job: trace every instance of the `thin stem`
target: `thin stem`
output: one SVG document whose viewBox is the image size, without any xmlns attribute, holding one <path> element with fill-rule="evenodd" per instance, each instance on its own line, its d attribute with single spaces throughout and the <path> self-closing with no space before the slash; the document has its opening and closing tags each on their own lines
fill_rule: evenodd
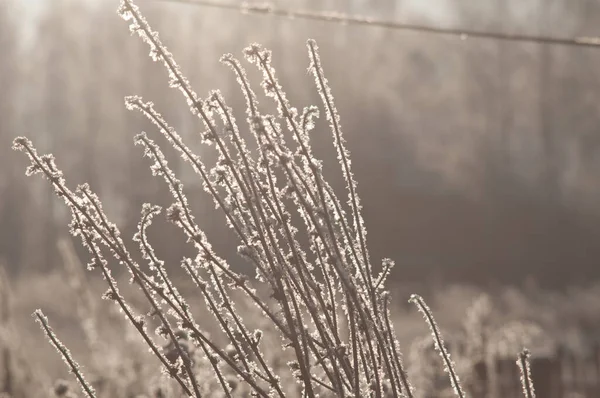
<svg viewBox="0 0 600 398">
<path fill-rule="evenodd" d="M 96 398 L 95 391 L 93 387 L 86 381 L 77 362 L 73 359 L 69 351 L 58 338 L 50 326 L 46 317 L 41 310 L 37 309 L 33 315 L 37 320 L 52 344 L 62 356 L 69 367 L 71 372 L 75 375 L 84 393 L 90 398 Z"/>
<path fill-rule="evenodd" d="M 536 396 L 532 380 L 531 374 L 530 357 L 530 353 L 528 349 L 524 349 L 519 355 L 517 362 L 520 370 L 521 376 L 521 381 L 523 389 L 524 394 L 526 398 L 535 398 Z"/>
</svg>

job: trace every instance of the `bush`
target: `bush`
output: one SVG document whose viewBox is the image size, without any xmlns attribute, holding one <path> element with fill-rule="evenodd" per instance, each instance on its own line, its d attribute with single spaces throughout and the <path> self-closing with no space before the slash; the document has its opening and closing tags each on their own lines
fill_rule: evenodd
<svg viewBox="0 0 600 398">
<path fill-rule="evenodd" d="M 216 382 L 225 396 L 285 397 L 293 394 L 283 382 L 290 375 L 300 396 L 379 397 L 413 396 L 390 317 L 390 293 L 383 288 L 395 262 L 387 258 L 376 268 L 367 250 L 367 237 L 349 155 L 334 100 L 322 68 L 315 41 L 307 41 L 310 66 L 329 124 L 349 198 L 344 205 L 323 177 L 321 162 L 313 156 L 309 136 L 321 111 L 312 105 L 300 111 L 290 105 L 271 64 L 271 52 L 254 43 L 244 50 L 245 59 L 262 72 L 264 93 L 277 104 L 276 115 L 263 114 L 240 61 L 227 54 L 220 61 L 232 69 L 245 97 L 247 129 L 255 143 L 252 151 L 219 90 L 213 92 L 204 101 L 194 92 L 171 55 L 131 0 L 123 0 L 117 12 L 150 48 L 151 59 L 163 63 L 169 74 L 169 85 L 180 90 L 189 107 L 206 128 L 201 140 L 216 149 L 218 160 L 211 168 L 195 155 L 151 103 L 137 96 L 126 97 L 126 108 L 141 112 L 192 167 L 239 239 L 238 254 L 256 268 L 256 282 L 268 285 L 272 300 L 263 298 L 250 284 L 247 276 L 234 271 L 213 249 L 192 214 L 183 185 L 170 168 L 159 146 L 144 132 L 135 136 L 135 143 L 143 147 L 153 175 L 162 177 L 172 193 L 174 202 L 166 211 L 166 218 L 180 228 L 197 252 L 196 258 L 185 258 L 180 264 L 193 281 L 228 342 L 223 346 L 201 329 L 188 304 L 167 275 L 167 269 L 152 248 L 146 231 L 162 209 L 147 203 L 142 208 L 138 230 L 134 237 L 147 268 L 134 260 L 119 231 L 103 212 L 101 201 L 86 183 L 71 191 L 52 155 L 39 155 L 31 142 L 22 136 L 14 140 L 14 148 L 27 154 L 31 162 L 26 174 L 43 174 L 71 211 L 70 231 L 89 251 L 91 258 L 88 268 L 100 272 L 109 287 L 103 298 L 115 302 L 160 364 L 164 373 L 173 380 L 184 395 L 198 397 L 214 393 L 211 383 Z M 232 293 L 241 291 L 279 335 L 279 343 L 290 357 L 286 367 L 274 365 L 272 338 L 266 343 L 261 329 L 252 330 L 243 319 Z M 127 270 L 153 310 L 147 314 L 139 314 L 128 304 L 111 273 L 106 251 Z M 420 296 L 410 298 L 426 318 L 457 397 L 465 396 L 430 310 Z M 40 309 L 33 314 L 64 359 L 88 398 L 97 394 L 69 352 L 54 333 Z M 519 357 L 526 393 L 531 397 L 526 352 Z M 156 325 L 156 335 L 167 340 L 166 346 L 157 343 L 149 325 Z M 58 396 L 68 393 L 63 382 L 55 389 Z"/>
</svg>

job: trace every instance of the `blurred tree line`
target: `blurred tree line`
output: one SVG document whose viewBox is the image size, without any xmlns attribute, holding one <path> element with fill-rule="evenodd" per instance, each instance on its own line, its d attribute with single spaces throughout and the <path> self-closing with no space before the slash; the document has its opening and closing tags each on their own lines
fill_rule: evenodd
<svg viewBox="0 0 600 398">
<path fill-rule="evenodd" d="M 317 40 L 353 155 L 353 164 L 363 199 L 373 260 L 389 255 L 399 263 L 399 280 L 449 279 L 481 283 L 519 281 L 526 277 L 557 286 L 600 276 L 597 264 L 600 259 L 600 50 L 426 35 L 367 27 L 249 15 L 233 11 L 139 0 L 142 9 L 200 95 L 219 87 L 244 121 L 242 96 L 231 72 L 217 61 L 227 51 L 242 59 L 241 48 L 256 40 L 272 50 L 280 80 L 297 108 L 319 100 L 310 76 L 305 73 L 308 62 L 304 41 L 310 37 Z M 127 25 L 114 14 L 118 1 L 55 0 L 34 6 L 17 0 L 0 1 L 0 253 L 13 273 L 52 269 L 60 260 L 54 243 L 67 230 L 68 213 L 43 180 L 24 178 L 25 159 L 9 150 L 13 137 L 27 134 L 42 152 L 53 152 L 72 186 L 88 181 L 101 198 L 108 213 L 128 237 L 134 234 L 142 202 L 170 205 L 169 193 L 159 179 L 152 177 L 141 150 L 133 145 L 133 135 L 144 130 L 163 144 L 156 130 L 139 115 L 125 110 L 122 98 L 136 93 L 153 102 L 195 151 L 210 159 L 212 152 L 198 143 L 202 126 L 189 112 L 178 92 L 169 89 L 163 66 L 150 62 L 145 44 L 128 35 Z M 281 7 L 344 12 L 396 21 L 504 32 L 574 37 L 599 35 L 600 3 L 592 0 L 491 0 L 466 2 L 459 0 L 352 0 L 281 0 L 273 3 Z M 164 145 L 172 166 L 185 182 L 200 223 L 221 253 L 233 253 L 236 242 L 191 170 Z M 183 254 L 191 254 L 178 230 L 165 222 L 153 228 L 156 250 L 175 269 Z M 323 119 L 313 138 L 327 169 L 336 170 L 330 134 Z M 338 188 L 344 188 L 336 172 L 329 173 Z M 257 84 L 259 76 L 248 64 L 249 77 Z M 236 255 L 226 256 L 236 265 Z"/>
</svg>

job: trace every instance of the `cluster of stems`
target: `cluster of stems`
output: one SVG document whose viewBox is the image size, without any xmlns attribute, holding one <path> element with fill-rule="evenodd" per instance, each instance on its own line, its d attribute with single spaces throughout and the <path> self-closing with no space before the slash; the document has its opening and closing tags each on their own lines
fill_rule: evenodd
<svg viewBox="0 0 600 398">
<path fill-rule="evenodd" d="M 214 91 L 205 99 L 198 98 L 170 53 L 131 0 L 122 0 L 118 13 L 150 48 L 152 60 L 162 62 L 168 73 L 170 86 L 181 91 L 191 111 L 203 126 L 202 141 L 214 148 L 219 158 L 211 167 L 192 152 L 177 132 L 150 103 L 137 96 L 126 97 L 126 108 L 141 112 L 192 167 L 239 240 L 238 253 L 256 269 L 256 280 L 269 286 L 274 307 L 249 284 L 249 277 L 230 268 L 228 263 L 215 252 L 191 212 L 184 187 L 170 167 L 159 146 L 144 131 L 135 137 L 135 143 L 143 148 L 153 174 L 163 179 L 172 192 L 173 204 L 165 211 L 167 219 L 177 225 L 196 251 L 196 257 L 182 259 L 181 266 L 193 281 L 228 342 L 227 347 L 218 344 L 200 327 L 186 301 L 169 278 L 166 267 L 153 250 L 146 231 L 162 208 L 147 203 L 142 207 L 140 224 L 134 238 L 145 264 L 135 262 L 116 225 L 106 217 L 99 199 L 86 183 L 71 191 L 51 155 L 39 155 L 30 140 L 19 136 L 13 146 L 30 157 L 29 174 L 43 174 L 72 212 L 71 233 L 80 239 L 91 255 L 90 270 L 99 270 L 109 287 L 103 298 L 115 301 L 168 374 L 188 397 L 206 397 L 204 382 L 198 378 L 193 358 L 182 344 L 179 333 L 184 332 L 210 365 L 226 397 L 235 395 L 229 378 L 232 374 L 257 397 L 286 397 L 285 387 L 265 352 L 260 330 L 251 330 L 242 319 L 231 293 L 240 290 L 255 305 L 283 339 L 283 348 L 294 353 L 288 367 L 304 397 L 331 396 L 346 398 L 413 396 L 390 317 L 390 293 L 383 288 L 394 263 L 386 258 L 376 273 L 367 248 L 366 233 L 349 154 L 331 92 L 323 72 L 316 42 L 308 40 L 309 67 L 320 95 L 346 185 L 348 198 L 344 204 L 323 177 L 321 162 L 312 155 L 310 136 L 320 112 L 316 106 L 305 107 L 301 113 L 291 106 L 271 64 L 271 53 L 255 43 L 244 50 L 245 59 L 262 73 L 264 94 L 276 103 L 277 112 L 273 115 L 263 113 L 240 61 L 228 54 L 220 60 L 233 71 L 246 100 L 246 134 L 242 133 L 221 92 Z M 128 271 L 153 310 L 148 314 L 139 314 L 127 303 L 111 273 L 107 253 Z M 176 359 L 166 353 L 146 325 L 158 322 L 156 333 L 169 341 Z M 432 317 L 430 324 L 446 366 L 453 368 Z M 464 396 L 456 374 L 451 370 L 451 382 L 458 396 Z M 431 313 L 420 297 L 414 301 L 429 318 Z M 95 391 L 80 377 L 85 393 L 92 398 Z M 75 362 L 61 350 L 73 372 L 79 372 Z M 45 318 L 39 313 L 37 318 L 52 339 Z M 255 150 L 250 151 L 248 141 L 253 139 Z"/>
</svg>

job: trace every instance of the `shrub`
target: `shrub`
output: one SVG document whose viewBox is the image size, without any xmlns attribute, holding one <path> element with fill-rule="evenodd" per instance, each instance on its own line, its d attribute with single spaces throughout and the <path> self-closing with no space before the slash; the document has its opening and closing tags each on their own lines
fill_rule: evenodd
<svg viewBox="0 0 600 398">
<path fill-rule="evenodd" d="M 162 208 L 145 203 L 134 239 L 148 267 L 135 262 L 116 225 L 105 215 L 100 200 L 86 183 L 71 191 L 52 155 L 39 155 L 30 141 L 22 136 L 14 140 L 14 148 L 27 154 L 31 162 L 26 174 L 43 174 L 71 211 L 70 231 L 89 251 L 91 258 L 88 268 L 100 272 L 109 287 L 102 298 L 114 301 L 162 366 L 163 372 L 176 382 L 185 396 L 202 397 L 210 392 L 207 380 L 198 376 L 198 363 L 208 366 L 227 398 L 249 390 L 254 397 L 288 396 L 282 382 L 286 370 L 293 376 L 302 397 L 330 396 L 349 397 L 413 396 L 390 317 L 390 293 L 383 288 L 395 262 L 385 258 L 378 272 L 367 250 L 367 236 L 350 159 L 333 96 L 323 72 L 316 42 L 307 41 L 310 66 L 333 138 L 349 198 L 344 205 L 323 177 L 321 162 L 312 155 L 310 134 L 321 111 L 312 105 L 300 111 L 290 105 L 271 63 L 271 52 L 254 43 L 244 50 L 245 59 L 261 71 L 263 92 L 277 104 L 276 115 L 263 114 L 240 61 L 228 54 L 220 60 L 234 72 L 245 98 L 247 127 L 256 148 L 251 151 L 220 91 L 214 91 L 203 101 L 192 89 L 173 58 L 131 0 L 122 0 L 118 13 L 150 48 L 150 57 L 166 66 L 170 86 L 181 91 L 190 109 L 204 125 L 203 142 L 215 148 L 219 159 L 211 168 L 189 148 L 153 105 L 137 96 L 126 97 L 126 108 L 141 112 L 192 167 L 239 239 L 238 253 L 256 268 L 256 281 L 268 285 L 275 306 L 258 294 L 245 275 L 236 272 L 214 251 L 191 212 L 184 187 L 171 170 L 159 146 L 144 132 L 134 138 L 151 162 L 151 171 L 169 186 L 174 202 L 166 211 L 166 218 L 179 227 L 197 251 L 197 257 L 182 259 L 181 266 L 191 278 L 229 343 L 223 347 L 202 330 L 187 302 L 169 278 L 166 267 L 153 250 L 146 231 Z M 231 295 L 236 291 L 244 293 L 281 337 L 280 343 L 292 356 L 285 370 L 274 366 L 260 330 L 250 330 Z M 111 273 L 107 252 L 125 268 L 152 308 L 149 314 L 138 314 L 125 299 Z M 465 396 L 431 312 L 421 297 L 413 296 L 412 300 L 426 318 L 457 397 Z M 92 386 L 85 378 L 73 357 L 54 333 L 40 310 L 33 314 L 77 378 L 86 396 L 97 396 Z M 158 344 L 148 328 L 157 323 L 156 334 L 169 342 L 165 345 Z M 525 353 L 519 357 L 529 387 Z"/>
</svg>

